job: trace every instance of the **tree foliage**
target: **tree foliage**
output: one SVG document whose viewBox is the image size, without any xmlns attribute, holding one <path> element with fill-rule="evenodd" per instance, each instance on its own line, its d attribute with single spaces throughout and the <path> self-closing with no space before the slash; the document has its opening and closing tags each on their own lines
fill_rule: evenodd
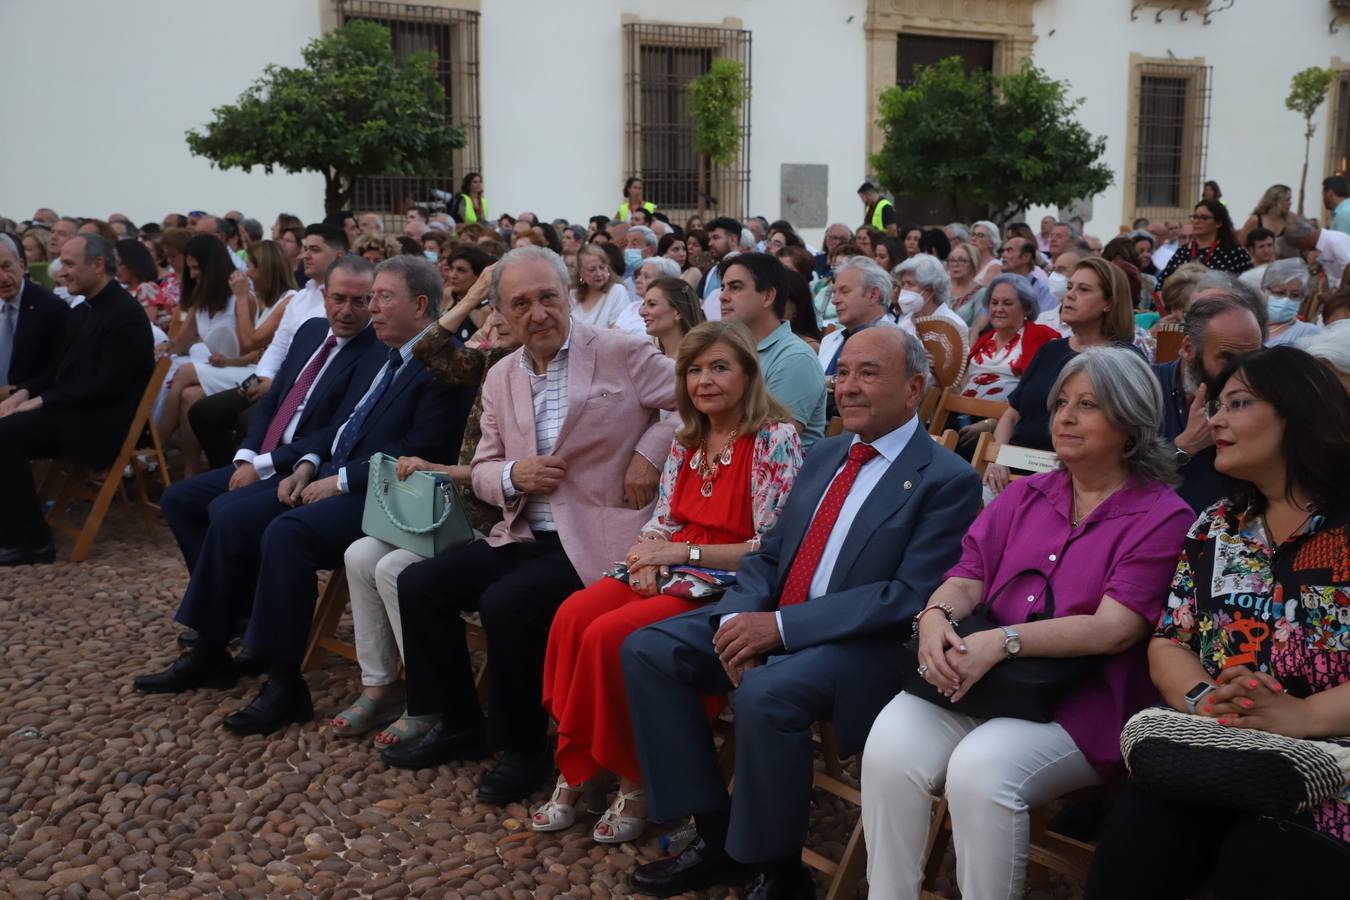
<svg viewBox="0 0 1350 900">
<path fill-rule="evenodd" d="M 1330 69 L 1318 67 L 1309 67 L 1295 74 L 1291 79 L 1289 92 L 1285 101 L 1286 108 L 1303 116 L 1305 123 L 1305 158 L 1301 176 L 1298 206 L 1299 215 L 1303 213 L 1305 191 L 1311 140 L 1316 131 L 1316 125 L 1312 122 L 1313 117 L 1326 98 L 1335 75 Z"/>
<path fill-rule="evenodd" d="M 706 73 L 691 80 L 687 86 L 688 109 L 693 125 L 693 145 L 695 152 L 703 155 L 713 163 L 727 165 L 734 162 L 741 148 L 740 111 L 748 95 L 744 80 L 744 67 L 739 61 L 723 58 L 715 58 Z"/>
<path fill-rule="evenodd" d="M 1101 192 L 1115 181 L 1113 171 L 1100 160 L 1105 150 L 1106 137 L 1092 135 L 1076 120 L 1076 111 L 1083 101 L 1067 99 L 1067 83 L 1053 80 L 1029 62 L 1013 73 L 1001 77 L 979 70 L 966 73 L 959 57 L 948 58 L 933 66 L 916 68 L 914 84 L 885 89 L 879 97 L 879 122 L 884 138 L 881 151 L 872 157 L 872 165 L 882 186 L 896 195 L 941 195 L 958 204 L 988 205 L 995 220 L 1007 221 L 1034 205 L 1062 206 Z"/>
<path fill-rule="evenodd" d="M 189 149 L 223 169 L 262 167 L 269 175 L 276 167 L 288 172 L 317 171 L 326 177 L 325 208 L 330 214 L 348 205 L 354 178 L 360 175 L 436 175 L 449 170 L 453 150 L 464 145 L 464 133 L 446 121 L 444 91 L 435 74 L 432 53 L 416 53 L 400 63 L 395 58 L 388 29 L 378 24 L 356 20 L 309 43 L 302 51 L 304 66 L 298 69 L 271 65 L 234 103 L 213 109 L 214 120 L 201 131 L 190 130 L 186 136 Z"/>
</svg>

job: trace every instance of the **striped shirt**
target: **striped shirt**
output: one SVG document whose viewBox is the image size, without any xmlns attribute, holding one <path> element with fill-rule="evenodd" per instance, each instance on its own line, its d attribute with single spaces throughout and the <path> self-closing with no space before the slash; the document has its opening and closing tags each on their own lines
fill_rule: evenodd
<svg viewBox="0 0 1350 900">
<path fill-rule="evenodd" d="M 530 381 L 536 441 L 536 453 L 541 456 L 551 456 L 568 409 L 568 373 L 567 362 L 571 334 L 547 366 L 544 374 L 536 374 L 528 352 L 523 351 L 518 363 Z M 557 527 L 552 516 L 550 502 L 547 495 L 530 495 L 521 513 L 533 531 L 557 532 Z M 503 469 L 502 484 L 505 497 L 510 500 L 520 494 L 510 479 L 514 461 Z"/>
</svg>

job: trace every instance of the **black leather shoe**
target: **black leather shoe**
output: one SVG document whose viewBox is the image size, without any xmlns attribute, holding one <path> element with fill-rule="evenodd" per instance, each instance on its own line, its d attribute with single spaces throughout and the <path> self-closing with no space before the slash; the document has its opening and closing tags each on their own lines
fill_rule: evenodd
<svg viewBox="0 0 1350 900">
<path fill-rule="evenodd" d="M 628 878 L 635 892 L 661 897 L 667 897 L 716 885 L 737 885 L 747 881 L 755 874 L 754 869 L 733 859 L 722 850 L 712 851 L 703 839 L 699 838 L 678 855 L 636 867 Z"/>
<path fill-rule="evenodd" d="M 554 772 L 553 753 L 548 747 L 541 751 L 529 753 L 506 752 L 495 768 L 481 777 L 477 789 L 477 797 L 480 801 L 495 805 L 503 805 L 527 798 L 551 778 Z"/>
<path fill-rule="evenodd" d="M 437 766 L 451 761 L 480 759 L 488 755 L 482 726 L 466 728 L 449 724 L 443 719 L 435 723 L 421 738 L 411 741 L 402 741 L 382 751 L 381 759 L 386 765 L 409 769 L 419 769 Z"/>
<path fill-rule="evenodd" d="M 135 690 L 146 693 L 174 693 L 201 688 L 209 688 L 226 690 L 234 687 L 238 678 L 227 655 L 212 660 L 195 651 L 182 654 L 167 670 L 137 676 L 133 683 Z"/>
<path fill-rule="evenodd" d="M 268 667 L 266 661 L 256 656 L 247 650 L 242 650 L 232 659 L 232 669 L 238 677 L 250 677 L 260 675 L 267 671 Z"/>
<path fill-rule="evenodd" d="M 49 564 L 53 562 L 55 557 L 55 549 L 53 541 L 49 539 L 46 544 L 36 547 L 0 547 L 0 566 L 13 566 L 37 564 Z"/>
<path fill-rule="evenodd" d="M 242 735 L 267 734 L 280 730 L 293 723 L 303 723 L 312 719 L 314 714 L 310 692 L 304 680 L 300 679 L 284 687 L 270 678 L 248 706 L 225 718 L 224 725 L 231 732 Z"/>
<path fill-rule="evenodd" d="M 192 629 L 187 629 L 178 635 L 176 641 L 179 646 L 186 649 L 190 649 L 198 643 L 199 637 L 198 632 Z"/>
<path fill-rule="evenodd" d="M 755 880 L 745 900 L 816 900 L 816 892 L 813 880 L 809 872 L 799 864 L 791 871 L 763 873 Z"/>
</svg>

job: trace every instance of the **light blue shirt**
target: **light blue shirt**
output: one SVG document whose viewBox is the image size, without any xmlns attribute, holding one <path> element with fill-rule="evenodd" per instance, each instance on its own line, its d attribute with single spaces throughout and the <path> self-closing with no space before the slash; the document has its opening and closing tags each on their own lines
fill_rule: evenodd
<svg viewBox="0 0 1350 900">
<path fill-rule="evenodd" d="M 824 374 L 815 354 L 808 345 L 794 334 L 787 322 L 780 322 L 777 328 L 757 344 L 757 349 L 766 386 L 774 397 L 789 410 L 795 420 L 802 425 L 801 444 L 804 453 L 817 440 L 823 437 L 826 421 L 826 398 Z"/>
<path fill-rule="evenodd" d="M 1332 229 L 1338 231 L 1350 234 L 1350 197 L 1339 203 L 1333 212 Z"/>
</svg>

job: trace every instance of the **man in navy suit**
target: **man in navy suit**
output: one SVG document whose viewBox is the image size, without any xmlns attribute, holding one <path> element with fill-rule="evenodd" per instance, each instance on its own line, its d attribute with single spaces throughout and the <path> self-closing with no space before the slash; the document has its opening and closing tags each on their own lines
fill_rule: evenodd
<svg viewBox="0 0 1350 900">
<path fill-rule="evenodd" d="M 370 381 L 353 384 L 342 404 L 352 413 L 293 442 L 289 450 L 299 459 L 289 475 L 239 488 L 239 498 L 212 510 L 211 525 L 193 576 L 203 581 L 203 591 L 186 595 L 177 620 L 199 631 L 198 643 L 176 667 L 192 676 L 166 689 L 179 690 L 229 680 L 233 669 L 228 654 L 230 595 L 228 573 L 241 564 L 257 572 L 252 613 L 243 646 L 268 663 L 269 679 L 249 705 L 225 719 L 226 728 L 241 734 L 267 733 L 313 716 L 311 698 L 300 669 L 317 596 L 316 571 L 341 567 L 347 546 L 360 537 L 369 459 L 376 452 L 448 462 L 457 459 L 465 422 L 475 393 L 473 388 L 452 389 L 439 384 L 413 355 L 415 344 L 436 322 L 443 287 L 438 270 L 423 258 L 400 255 L 377 267 L 370 306 L 372 324 L 387 358 Z"/>
<path fill-rule="evenodd" d="M 896 650 L 909 636 L 911 621 L 959 555 L 961 539 L 980 507 L 980 481 L 968 464 L 931 441 L 914 414 L 923 392 L 926 355 L 917 339 L 897 329 L 873 329 L 856 334 L 845 346 L 838 361 L 835 396 L 847 433 L 817 443 L 808 454 L 777 524 L 738 569 L 737 583 L 717 604 L 639 630 L 623 644 L 622 666 L 651 818 L 661 821 L 694 814 L 700 838 L 678 856 L 637 867 L 630 879 L 636 891 L 662 896 L 760 876 L 751 898 L 814 898 L 813 883 L 799 861 L 808 826 L 812 770 L 811 725 L 832 718 L 843 755 L 860 749 L 878 712 L 901 688 Z M 735 692 L 736 791 L 727 795 L 702 697 Z"/>
<path fill-rule="evenodd" d="M 8 234 L 0 234 L 0 399 L 7 395 L 11 387 L 31 380 L 58 362 L 64 343 L 69 307 L 56 296 L 25 277 L 27 269 L 24 255 L 18 242 Z"/>
<path fill-rule="evenodd" d="M 172 485 L 161 500 L 161 509 L 179 545 L 190 573 L 194 573 L 215 510 L 242 496 L 241 490 L 260 481 L 289 475 L 300 456 L 294 446 L 308 434 L 343 421 L 350 413 L 357 397 L 351 395 L 353 382 L 364 390 L 387 356 L 370 325 L 369 303 L 375 267 L 362 257 L 340 256 L 326 272 L 325 318 L 309 320 L 299 329 L 269 391 L 262 398 L 246 438 L 231 464 Z M 258 572 L 236 567 L 228 573 L 236 586 L 235 597 L 250 597 Z M 147 676 L 137 680 L 137 687 L 147 691 L 186 686 L 178 680 Z M 213 589 L 199 583 L 189 585 L 188 592 Z"/>
</svg>

